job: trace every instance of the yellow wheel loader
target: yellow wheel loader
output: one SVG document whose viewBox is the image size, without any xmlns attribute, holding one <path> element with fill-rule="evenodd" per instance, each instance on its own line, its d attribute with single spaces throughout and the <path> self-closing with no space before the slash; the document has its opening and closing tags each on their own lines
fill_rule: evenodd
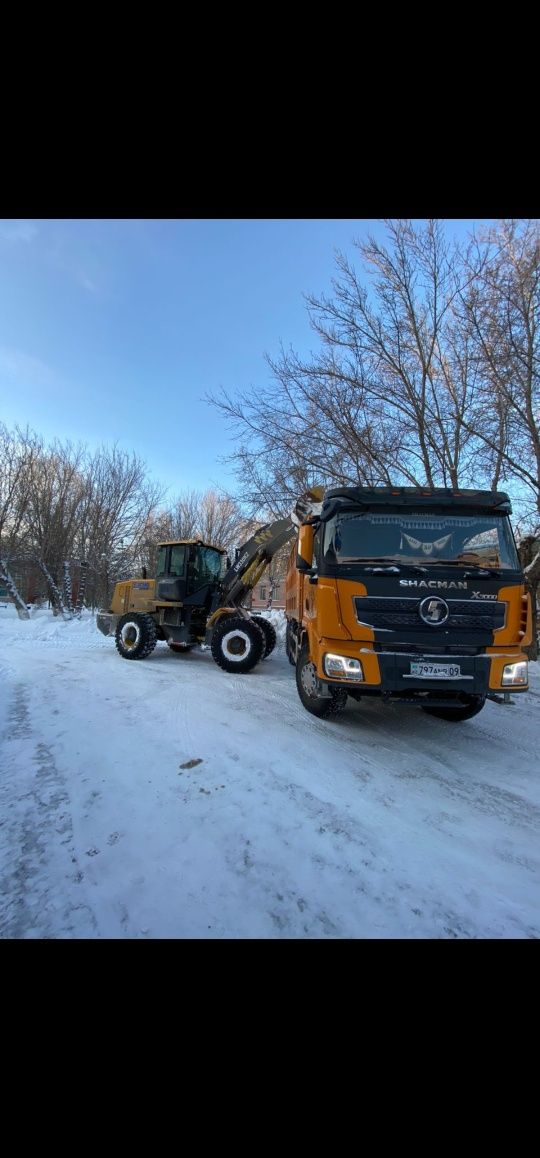
<svg viewBox="0 0 540 1158">
<path fill-rule="evenodd" d="M 224 550 L 198 540 L 167 541 L 159 544 L 156 579 L 134 578 L 116 584 L 110 608 L 97 613 L 97 626 L 104 635 L 114 635 L 119 655 L 128 660 L 144 659 L 151 654 L 158 640 L 166 641 L 173 650 L 186 651 L 196 644 L 209 643 L 215 662 L 227 672 L 246 673 L 273 651 L 276 643 L 275 628 L 264 617 L 250 614 L 243 604 L 278 550 L 296 534 L 301 521 L 317 511 L 323 492 L 323 488 L 314 488 L 300 497 L 290 517 L 277 520 L 262 527 L 238 550 L 235 562 L 229 567 Z"/>
</svg>

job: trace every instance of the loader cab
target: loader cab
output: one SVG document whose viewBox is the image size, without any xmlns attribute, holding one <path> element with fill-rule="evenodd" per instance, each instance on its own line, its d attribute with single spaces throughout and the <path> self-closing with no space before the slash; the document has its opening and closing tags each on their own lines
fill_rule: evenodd
<svg viewBox="0 0 540 1158">
<path fill-rule="evenodd" d="M 156 576 L 156 600 L 180 602 L 203 606 L 213 593 L 221 575 L 224 551 L 197 540 L 187 540 L 162 543 L 158 548 Z"/>
</svg>

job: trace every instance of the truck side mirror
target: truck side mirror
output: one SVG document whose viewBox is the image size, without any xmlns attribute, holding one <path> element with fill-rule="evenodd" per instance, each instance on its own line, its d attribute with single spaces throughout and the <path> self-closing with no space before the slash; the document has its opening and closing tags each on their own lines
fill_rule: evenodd
<svg viewBox="0 0 540 1158">
<path fill-rule="evenodd" d="M 311 572 L 312 568 L 314 535 L 314 530 L 313 525 L 301 525 L 299 529 L 296 563 L 297 570 L 304 572 Z"/>
</svg>

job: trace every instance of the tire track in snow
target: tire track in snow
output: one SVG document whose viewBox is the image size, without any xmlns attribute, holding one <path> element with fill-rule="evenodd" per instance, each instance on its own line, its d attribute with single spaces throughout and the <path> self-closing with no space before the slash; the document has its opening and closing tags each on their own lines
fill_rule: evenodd
<svg viewBox="0 0 540 1158">
<path fill-rule="evenodd" d="M 2 852 L 0 860 L 0 934 L 8 938 L 57 938 L 96 935 L 96 921 L 89 906 L 80 900 L 72 886 L 80 876 L 73 869 L 77 864 L 74 848 L 70 801 L 64 780 L 58 769 L 50 745 L 35 740 L 32 727 L 29 694 L 25 685 L 17 683 L 8 711 L 10 729 L 9 740 L 4 744 L 3 767 L 6 773 L 1 789 L 2 819 Z M 60 900 L 54 887 L 50 887 L 47 871 L 50 859 L 64 870 L 66 889 Z"/>
<path fill-rule="evenodd" d="M 386 729 L 384 746 L 378 739 L 370 740 L 364 730 L 356 734 L 358 723 L 368 727 L 371 721 L 349 720 L 343 715 L 332 721 L 323 721 L 309 715 L 298 700 L 298 705 L 291 703 L 289 694 L 269 685 L 266 695 L 292 714 L 295 729 L 299 725 L 310 734 L 316 734 L 324 738 L 332 747 L 351 752 L 363 765 L 360 775 L 366 781 L 382 773 L 401 783 L 407 780 L 435 782 L 448 797 L 461 799 L 486 814 L 494 815 L 505 823 L 519 824 L 537 831 L 540 824 L 540 808 L 512 791 L 480 780 L 471 775 L 464 776 L 457 771 L 454 764 L 441 756 L 440 752 L 417 752 L 415 756 L 429 760 L 430 766 L 420 772 L 393 768 L 359 749 L 359 743 L 367 743 L 379 751 L 383 749 L 398 763 L 403 761 L 403 738 L 401 734 L 396 738 Z M 451 774 L 451 779 L 443 772 L 439 772 L 432 766 L 435 761 Z M 470 737 L 473 743 L 482 743 L 478 737 Z M 353 772 L 358 775 L 359 771 L 356 767 Z M 449 727 L 459 727 L 449 723 Z M 471 769 L 475 765 L 471 759 Z"/>
</svg>

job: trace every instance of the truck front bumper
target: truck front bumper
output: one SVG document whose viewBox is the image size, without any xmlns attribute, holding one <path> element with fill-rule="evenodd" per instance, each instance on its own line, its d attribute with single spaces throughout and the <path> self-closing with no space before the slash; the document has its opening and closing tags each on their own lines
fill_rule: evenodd
<svg viewBox="0 0 540 1158">
<path fill-rule="evenodd" d="M 422 700 L 425 693 L 435 693 L 450 700 L 458 695 L 488 696 L 510 691 L 514 693 L 528 690 L 528 684 L 505 686 L 502 681 L 505 667 L 527 659 L 519 650 L 503 649 L 473 656 L 469 655 L 439 653 L 431 655 L 427 652 L 377 651 L 365 646 L 343 646 L 343 642 L 325 639 L 320 642 L 318 676 L 323 685 L 349 687 L 352 694 L 378 694 L 411 701 Z M 357 680 L 328 676 L 323 664 L 327 653 L 337 653 L 361 661 L 363 678 Z M 437 676 L 427 674 L 429 666 L 446 668 L 445 672 Z M 424 674 L 417 675 L 420 666 L 424 668 Z M 453 674 L 456 668 L 460 674 Z"/>
<path fill-rule="evenodd" d="M 398 691 L 407 693 L 431 691 L 435 691 L 453 694 L 463 692 L 468 694 L 485 696 L 489 689 L 490 657 L 483 655 L 476 656 L 420 655 L 412 653 L 396 653 L 382 652 L 377 655 L 380 669 L 382 689 L 393 692 Z M 454 667 L 459 668 L 459 676 L 426 677 L 413 675 L 414 665 L 444 665 L 450 670 Z"/>
</svg>

